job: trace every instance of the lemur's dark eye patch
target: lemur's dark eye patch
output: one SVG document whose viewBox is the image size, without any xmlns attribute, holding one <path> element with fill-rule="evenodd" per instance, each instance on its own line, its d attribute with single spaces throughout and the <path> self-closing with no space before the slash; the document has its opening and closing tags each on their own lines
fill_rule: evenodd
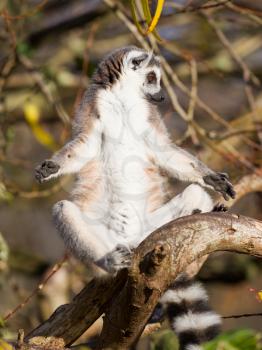
<svg viewBox="0 0 262 350">
<path fill-rule="evenodd" d="M 147 76 L 147 82 L 150 84 L 155 84 L 157 80 L 155 72 L 151 71 L 153 72 L 149 72 Z"/>
<path fill-rule="evenodd" d="M 134 65 L 134 69 L 136 69 L 148 56 L 148 54 L 144 54 L 140 56 L 135 58 L 132 60 L 132 64 Z"/>
</svg>

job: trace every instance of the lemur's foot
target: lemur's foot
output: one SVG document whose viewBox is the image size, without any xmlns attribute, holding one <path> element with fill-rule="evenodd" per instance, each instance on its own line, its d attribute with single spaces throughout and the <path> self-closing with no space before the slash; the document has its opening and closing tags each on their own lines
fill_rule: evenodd
<svg viewBox="0 0 262 350">
<path fill-rule="evenodd" d="M 54 162 L 50 160 L 45 160 L 42 164 L 35 168 L 35 177 L 38 182 L 41 183 L 49 179 L 53 174 L 57 173 L 60 167 L 59 165 Z"/>
<path fill-rule="evenodd" d="M 218 192 L 220 192 L 223 196 L 225 200 L 229 200 L 229 197 L 234 198 L 236 193 L 234 190 L 233 185 L 230 183 L 228 174 L 219 172 L 213 174 L 207 175 L 203 177 L 204 182 L 212 187 Z"/>
<path fill-rule="evenodd" d="M 215 205 L 212 211 L 213 212 L 226 212 L 228 211 L 228 207 L 227 207 L 223 204 L 218 203 L 218 204 Z"/>
<path fill-rule="evenodd" d="M 116 246 L 116 247 L 113 251 L 105 255 L 103 258 L 96 262 L 98 266 L 102 268 L 108 272 L 108 273 L 113 274 L 117 273 L 120 270 L 125 268 L 129 268 L 131 264 L 132 254 L 132 253 L 129 249 L 129 248 L 123 245 L 120 244 Z"/>
<path fill-rule="evenodd" d="M 199 209 L 195 209 L 192 211 L 192 215 L 197 214 L 199 214 L 203 212 Z"/>
</svg>

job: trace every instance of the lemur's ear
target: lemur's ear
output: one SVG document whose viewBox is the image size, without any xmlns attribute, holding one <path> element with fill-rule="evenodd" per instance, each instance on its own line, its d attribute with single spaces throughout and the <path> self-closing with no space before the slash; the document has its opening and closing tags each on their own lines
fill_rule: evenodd
<svg viewBox="0 0 262 350">
<path fill-rule="evenodd" d="M 148 54 L 146 53 L 144 53 L 140 55 L 132 58 L 130 59 L 129 64 L 132 69 L 135 70 L 141 67 L 146 60 L 147 60 L 148 56 Z"/>
</svg>

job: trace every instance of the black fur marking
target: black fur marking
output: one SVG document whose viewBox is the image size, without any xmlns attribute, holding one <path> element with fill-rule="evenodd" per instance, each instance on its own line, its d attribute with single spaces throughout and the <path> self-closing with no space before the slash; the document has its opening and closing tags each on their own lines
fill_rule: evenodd
<svg viewBox="0 0 262 350">
<path fill-rule="evenodd" d="M 221 326 L 220 324 L 217 324 L 213 325 L 205 329 L 204 333 L 203 337 L 204 336 L 203 342 L 209 341 L 216 337 L 221 331 Z"/>
<path fill-rule="evenodd" d="M 189 329 L 178 334 L 180 345 L 181 350 L 185 350 L 188 345 L 190 344 L 195 345 L 199 345 L 210 340 L 211 340 L 219 334 L 220 330 L 220 325 L 214 325 L 209 327 L 202 330 L 199 330 Z"/>
<path fill-rule="evenodd" d="M 200 345 L 201 343 L 201 337 L 194 331 L 196 330 L 189 329 L 191 330 L 184 331 L 178 334 L 179 339 L 180 343 L 180 349 L 182 350 L 186 350 L 186 348 L 189 344 Z"/>
<path fill-rule="evenodd" d="M 121 48 L 114 51 L 104 58 L 100 63 L 96 71 L 93 76 L 92 80 L 94 84 L 103 88 L 110 86 L 119 79 L 122 72 L 123 59 L 126 54 L 132 50 L 138 50 L 136 51 L 142 50 L 133 46 L 126 46 L 128 47 Z"/>
<path fill-rule="evenodd" d="M 174 283 L 170 285 L 170 288 L 175 290 L 182 289 L 192 286 L 195 282 L 191 279 L 185 274 L 180 274 L 176 279 Z"/>
<path fill-rule="evenodd" d="M 153 56 L 152 57 L 148 64 L 148 67 L 153 66 L 161 67 L 160 66 L 160 61 L 158 60 Z"/>
<path fill-rule="evenodd" d="M 211 310 L 208 304 L 205 300 L 199 300 L 191 302 L 189 301 L 182 300 L 181 303 L 170 303 L 167 308 L 167 314 L 170 321 L 179 316 L 186 314 L 190 311 L 193 313 L 201 313 L 206 312 Z"/>
</svg>

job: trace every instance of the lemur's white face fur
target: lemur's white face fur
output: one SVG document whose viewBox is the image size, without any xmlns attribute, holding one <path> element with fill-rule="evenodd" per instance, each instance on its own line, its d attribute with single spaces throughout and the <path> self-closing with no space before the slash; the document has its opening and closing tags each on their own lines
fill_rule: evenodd
<svg viewBox="0 0 262 350">
<path fill-rule="evenodd" d="M 147 98 L 153 102 L 161 102 L 164 98 L 162 93 L 161 84 L 161 76 L 160 61 L 159 57 L 153 55 L 153 51 L 149 52 L 139 49 L 133 49 L 124 56 L 123 60 L 123 64 L 122 73 L 120 77 L 120 80 L 133 86 L 141 91 L 143 97 Z"/>
<path fill-rule="evenodd" d="M 112 90 L 117 84 L 117 90 L 120 86 L 120 90 L 125 89 L 129 89 L 129 91 L 138 92 L 142 98 L 146 98 L 151 102 L 160 102 L 164 99 L 161 87 L 161 70 L 159 57 L 155 56 L 152 51 L 148 51 L 132 46 L 121 48 L 114 51 L 107 56 L 100 63 L 96 72 L 93 77 L 93 81 L 97 87 Z"/>
</svg>

